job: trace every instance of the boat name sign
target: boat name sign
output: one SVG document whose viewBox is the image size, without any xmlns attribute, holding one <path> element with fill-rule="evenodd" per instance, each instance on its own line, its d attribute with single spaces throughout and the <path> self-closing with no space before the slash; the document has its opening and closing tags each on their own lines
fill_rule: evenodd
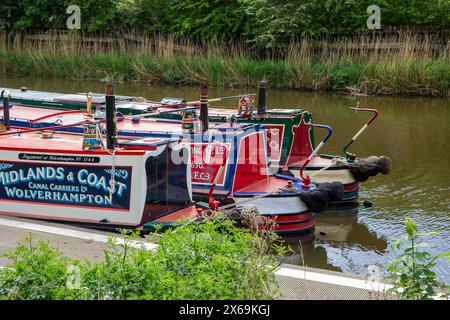
<svg viewBox="0 0 450 320">
<path fill-rule="evenodd" d="M 116 174 L 113 180 L 111 168 L 103 166 L 59 165 L 49 165 L 29 163 L 0 162 L 0 200 L 11 201 L 22 201 L 55 204 L 67 206 L 99 207 L 124 210 L 128 210 L 130 206 L 131 167 L 116 167 Z"/>
<path fill-rule="evenodd" d="M 191 174 L 192 182 L 198 184 L 212 184 L 222 164 L 228 160 L 230 151 L 230 143 L 191 143 Z M 225 172 L 223 172 L 217 183 L 219 185 L 223 185 L 225 180 Z"/>
</svg>

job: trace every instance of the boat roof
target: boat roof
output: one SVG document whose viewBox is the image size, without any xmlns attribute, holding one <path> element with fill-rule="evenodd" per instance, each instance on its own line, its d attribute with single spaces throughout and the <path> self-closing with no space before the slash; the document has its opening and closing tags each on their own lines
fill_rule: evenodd
<svg viewBox="0 0 450 320">
<path fill-rule="evenodd" d="M 6 150 L 28 152 L 73 153 L 90 155 L 88 154 L 110 154 L 110 151 L 99 149 L 88 151 L 84 150 L 82 147 L 83 136 L 81 135 L 59 132 L 57 133 L 53 132 L 51 137 L 46 137 L 39 131 L 27 132 L 27 130 L 10 130 L 9 135 L 0 134 L 0 150 Z M 158 146 L 173 142 L 175 140 L 162 138 L 145 138 L 145 150 L 155 150 Z M 146 152 L 142 150 L 136 151 L 132 150 L 119 150 L 114 153 L 118 155 L 141 155 Z M 118 141 L 120 146 L 126 146 L 134 140 L 121 137 Z"/>
<path fill-rule="evenodd" d="M 82 142 L 83 138 L 81 135 L 61 133 L 53 133 L 52 137 L 45 138 L 42 132 L 27 132 L 23 130 L 11 130 L 9 135 L 0 134 L 0 150 L 9 151 L 7 150 L 29 152 L 50 152 L 73 153 L 94 154 L 103 153 L 107 154 L 107 150 L 101 150 L 85 151 L 82 147 Z M 122 151 L 119 153 L 127 153 L 127 151 Z"/>
<path fill-rule="evenodd" d="M 18 100 L 30 100 L 40 102 L 54 103 L 55 107 L 59 107 L 63 104 L 79 104 L 81 108 L 85 108 L 87 100 L 87 93 L 79 93 L 71 94 L 47 92 L 43 91 L 30 90 L 22 91 L 21 89 L 5 88 L 0 88 L 0 92 L 7 89 L 11 94 L 11 98 Z M 163 111 L 174 110 L 178 106 L 162 105 L 159 103 L 151 101 L 140 101 L 136 97 L 121 95 L 115 95 L 116 107 L 119 108 L 142 111 L 155 110 Z M 290 114 L 297 114 L 305 112 L 307 111 L 303 109 L 268 109 L 267 112 L 266 117 L 271 115 L 276 116 L 287 116 Z M 236 108 L 231 108 L 210 107 L 209 115 L 219 117 L 235 115 L 236 113 Z M 92 97 L 92 101 L 94 105 L 105 105 L 105 95 L 100 93 L 91 93 Z M 187 107 L 192 106 L 192 104 L 188 104 Z"/>
<path fill-rule="evenodd" d="M 51 124 L 56 123 L 60 125 L 74 125 L 88 119 L 81 110 L 62 110 L 42 108 L 30 107 L 16 105 L 9 109 L 11 120 L 20 120 L 35 123 L 47 123 Z M 141 118 L 138 123 L 133 122 L 133 117 L 125 117 L 123 121 L 117 121 L 117 130 L 138 132 L 143 131 L 156 133 L 173 134 L 183 134 L 182 126 L 180 121 L 167 121 L 159 119 L 155 119 Z M 227 131 L 232 131 L 238 134 L 243 132 L 253 125 L 241 124 L 215 123 L 210 123 L 209 126 L 208 134 L 218 134 Z M 4 116 L 0 115 L 1 119 Z"/>
<path fill-rule="evenodd" d="M 85 93 L 68 94 L 62 93 L 57 93 L 41 91 L 30 90 L 22 91 L 21 89 L 5 88 L 0 88 L 0 92 L 7 89 L 10 93 L 12 99 L 21 100 L 30 100 L 38 102 L 43 102 L 55 103 L 55 108 L 60 104 L 67 103 L 74 104 L 78 104 L 82 107 L 85 108 L 87 101 L 87 94 Z M 100 105 L 105 104 L 105 94 L 92 94 L 92 103 L 95 105 Z M 116 101 L 120 103 L 122 101 L 129 101 L 134 97 L 116 95 Z"/>
</svg>

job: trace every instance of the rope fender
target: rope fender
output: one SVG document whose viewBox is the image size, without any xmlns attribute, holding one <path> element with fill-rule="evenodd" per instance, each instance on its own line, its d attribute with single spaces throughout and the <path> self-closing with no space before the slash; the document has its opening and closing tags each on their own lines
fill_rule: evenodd
<svg viewBox="0 0 450 320">
<path fill-rule="evenodd" d="M 375 176 L 379 173 L 386 175 L 390 172 L 392 162 L 390 158 L 386 156 L 371 156 L 367 158 L 361 158 L 357 159 L 354 163 L 348 163 L 348 167 L 350 171 L 354 177 L 358 182 L 363 182 L 367 180 L 370 176 Z"/>
<path fill-rule="evenodd" d="M 336 201 L 342 201 L 344 193 L 344 185 L 340 182 L 331 182 L 329 183 L 324 183 L 316 184 L 317 188 L 307 191 L 300 191 L 299 194 L 300 199 L 307 205 L 309 209 L 315 213 L 322 212 L 328 206 L 329 202 Z"/>
</svg>

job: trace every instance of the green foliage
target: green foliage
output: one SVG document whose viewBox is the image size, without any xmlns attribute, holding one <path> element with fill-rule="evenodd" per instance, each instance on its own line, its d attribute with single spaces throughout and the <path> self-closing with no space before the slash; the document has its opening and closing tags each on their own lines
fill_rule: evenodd
<svg viewBox="0 0 450 320">
<path fill-rule="evenodd" d="M 10 17 L 10 21 L 13 21 L 13 29 L 24 30 L 29 30 L 34 28 L 45 29 L 57 29 L 65 27 L 65 23 L 67 16 L 65 12 L 68 5 L 66 0 L 19 0 L 15 2 L 17 7 L 16 12 L 20 14 Z"/>
<path fill-rule="evenodd" d="M 12 261 L 12 269 L 7 268 L 0 271 L 0 298 L 5 299 L 51 299 L 56 296 L 60 295 L 60 291 L 65 288 L 65 281 L 66 267 L 70 260 L 62 256 L 58 250 L 52 248 L 45 242 L 39 241 L 38 246 L 32 245 L 31 235 L 25 242 L 17 247 L 14 252 L 8 253 L 4 255 Z"/>
<path fill-rule="evenodd" d="M 230 0 L 9 0 L 3 0 L 0 9 L 0 29 L 22 31 L 64 29 L 67 18 L 66 9 L 69 5 L 79 5 L 81 9 L 81 21 L 82 32 L 102 34 L 112 34 L 124 31 L 135 31 L 141 35 L 163 34 L 203 41 L 218 40 L 228 42 L 243 38 L 257 48 L 267 48 L 284 47 L 294 40 L 304 36 L 337 35 L 359 32 L 369 32 L 365 23 L 370 15 L 367 11 L 368 5 L 379 5 L 381 9 L 381 18 L 382 26 L 407 27 L 423 27 L 435 29 L 450 28 L 450 0 L 410 0 L 406 1 L 390 0 Z"/>
<path fill-rule="evenodd" d="M 286 45 L 300 37 L 351 33 L 356 31 L 369 32 L 366 23 L 370 14 L 366 12 L 369 5 L 378 5 L 381 10 L 381 18 L 382 26 L 394 26 L 399 27 L 406 26 L 444 28 L 450 27 L 450 1 L 444 0 L 423 1 L 419 0 L 408 1 L 388 0 L 325 0 L 245 0 L 245 11 L 248 17 L 247 38 L 257 47 L 271 48 Z"/>
<path fill-rule="evenodd" d="M 175 36 L 190 37 L 204 41 L 213 40 L 232 40 L 238 38 L 241 34 L 246 18 L 239 0 L 167 0 L 170 25 L 169 30 L 173 32 Z"/>
<path fill-rule="evenodd" d="M 438 282 L 436 274 L 432 269 L 436 264 L 436 260 L 444 257 L 450 261 L 450 252 L 444 253 L 437 255 L 432 255 L 423 249 L 430 247 L 427 243 L 416 243 L 423 237 L 438 234 L 434 232 L 424 233 L 419 233 L 415 221 L 411 218 L 406 218 L 405 223 L 405 228 L 407 235 L 394 242 L 391 247 L 401 252 L 392 263 L 388 267 L 389 274 L 388 278 L 394 281 L 394 287 L 388 291 L 396 295 L 401 299 L 414 300 L 421 300 L 432 299 L 438 295 L 442 297 L 448 297 L 450 287 L 445 286 Z"/>
<path fill-rule="evenodd" d="M 283 254 L 284 249 L 274 244 L 274 235 L 263 238 L 244 230 L 234 227 L 232 221 L 216 220 L 196 225 L 188 225 L 152 237 L 159 245 L 155 251 L 148 251 L 144 247 L 136 248 L 130 245 L 136 235 L 124 233 L 125 241 L 120 244 L 111 239 L 109 248 L 104 251 L 105 258 L 102 262 L 93 263 L 67 258 L 44 242 L 32 246 L 30 238 L 25 245 L 18 246 L 14 251 L 6 255 L 12 262 L 9 268 L 0 270 L 0 299 L 201 299 L 271 299 L 277 297 L 279 293 L 273 270 L 279 266 L 276 260 L 278 254 Z M 80 281 L 77 286 L 67 285 L 72 279 L 69 266 L 75 266 L 79 272 L 75 278 Z"/>
</svg>

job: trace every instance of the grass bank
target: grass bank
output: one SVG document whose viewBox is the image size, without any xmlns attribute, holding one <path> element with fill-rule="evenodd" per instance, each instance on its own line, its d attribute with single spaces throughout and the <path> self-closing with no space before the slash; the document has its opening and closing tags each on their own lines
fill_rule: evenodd
<svg viewBox="0 0 450 320">
<path fill-rule="evenodd" d="M 269 57 L 257 57 L 245 44 L 230 46 L 219 43 L 212 43 L 206 47 L 159 37 L 141 38 L 137 41 L 122 39 L 112 41 L 107 38 L 87 38 L 57 35 L 45 38 L 29 38 L 0 35 L 0 57 L 1 73 L 58 78 L 129 81 L 153 83 L 198 85 L 207 82 L 213 86 L 249 87 L 265 78 L 271 87 L 320 91 L 350 91 L 364 94 L 391 95 L 401 94 L 446 97 L 450 96 L 450 44 L 437 46 L 432 42 L 409 35 L 397 38 L 395 43 L 380 39 L 360 38 L 329 43 L 306 40 L 289 46 L 282 58 Z"/>
</svg>

